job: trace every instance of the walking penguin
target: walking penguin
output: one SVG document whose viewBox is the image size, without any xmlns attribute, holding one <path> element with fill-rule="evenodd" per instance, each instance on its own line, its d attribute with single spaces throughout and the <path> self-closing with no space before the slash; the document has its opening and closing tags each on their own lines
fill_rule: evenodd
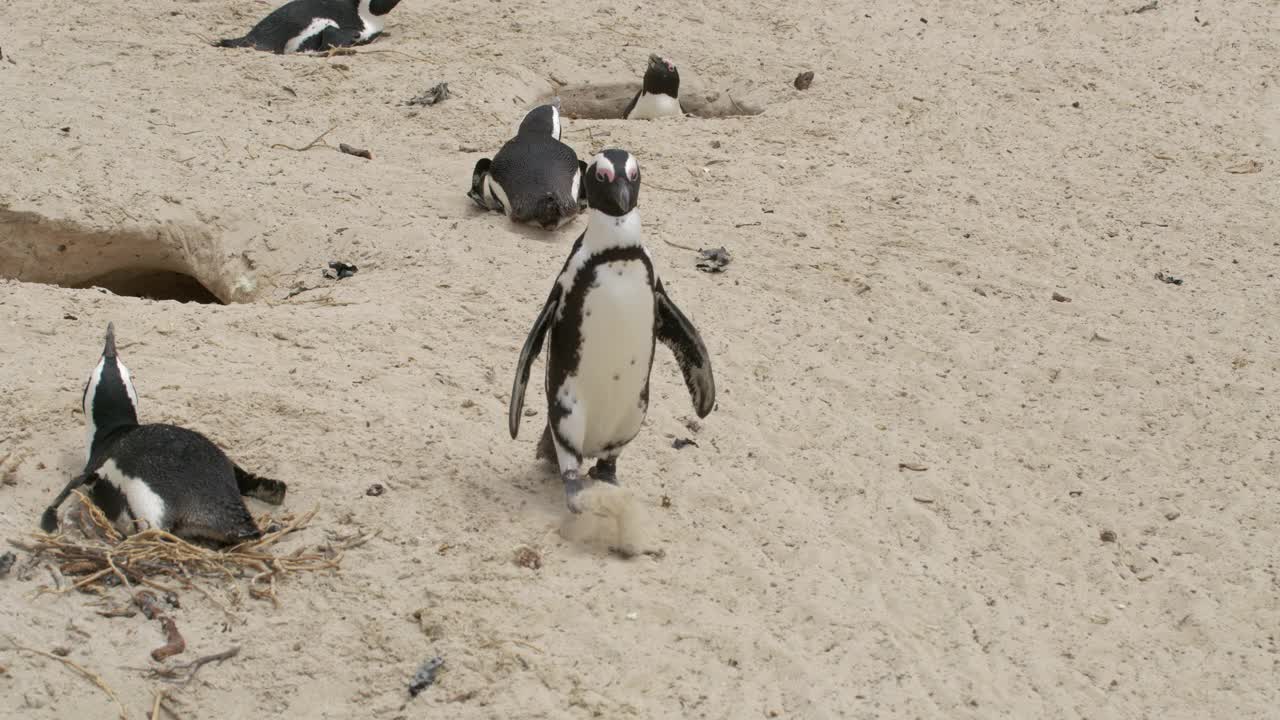
<svg viewBox="0 0 1280 720">
<path fill-rule="evenodd" d="M 623 112 L 623 119 L 652 119 L 671 116 L 676 117 L 682 116 L 683 112 L 678 96 L 680 81 L 678 70 L 671 61 L 652 53 L 643 80 L 642 88 L 630 102 Z"/>
<path fill-rule="evenodd" d="M 514 138 L 505 143 L 491 160 L 485 157 L 476 163 L 468 196 L 481 208 L 505 213 L 513 221 L 533 224 L 549 230 L 557 228 L 576 217 L 586 204 L 581 182 L 586 163 L 579 160 L 574 150 L 561 141 L 561 121 L 557 101 L 536 107 L 524 117 Z"/>
<path fill-rule="evenodd" d="M 570 511 L 582 512 L 578 497 L 583 485 L 578 471 L 585 457 L 598 459 L 589 474 L 596 480 L 617 484 L 616 463 L 623 448 L 638 434 L 649 404 L 649 380 L 656 338 L 673 350 L 699 417 L 707 416 L 715 405 L 715 385 L 708 351 L 695 328 L 666 293 L 641 238 L 641 225 L 637 205 L 641 183 L 637 160 L 625 150 L 609 149 L 596 156 L 583 176 L 590 216 L 585 231 L 579 236 L 522 348 L 517 367 L 509 404 L 509 431 L 515 439 L 522 415 L 524 396 L 533 363 L 549 336 L 546 382 L 548 422 L 538 448 L 538 457 L 557 460 Z"/>
<path fill-rule="evenodd" d="M 269 14 L 242 37 L 219 40 L 216 45 L 222 47 L 247 47 L 282 54 L 309 51 L 319 51 L 368 43 L 383 31 L 386 16 L 401 0 L 292 0 Z"/>
<path fill-rule="evenodd" d="M 86 384 L 82 401 L 88 429 L 88 458 L 84 471 L 70 481 L 45 511 L 40 525 L 48 533 L 58 527 L 57 509 L 75 487 L 89 485 L 93 501 L 124 534 L 155 527 L 182 537 L 232 545 L 261 536 L 241 496 L 252 496 L 272 504 L 282 504 L 288 487 L 282 482 L 257 476 L 234 464 L 217 446 L 200 433 L 168 424 L 138 424 L 136 393 L 128 370 L 117 354 L 113 324 L 108 325 L 103 353 Z"/>
</svg>

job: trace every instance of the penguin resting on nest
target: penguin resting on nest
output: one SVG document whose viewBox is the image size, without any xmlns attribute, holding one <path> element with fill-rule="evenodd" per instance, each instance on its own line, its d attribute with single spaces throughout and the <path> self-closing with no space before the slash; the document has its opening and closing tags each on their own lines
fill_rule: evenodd
<svg viewBox="0 0 1280 720">
<path fill-rule="evenodd" d="M 268 15 L 256 25 L 244 37 L 220 40 L 215 45 L 221 47 L 247 47 L 282 54 L 309 51 L 319 51 L 368 43 L 382 32 L 387 15 L 401 0 L 292 0 Z"/>
<path fill-rule="evenodd" d="M 638 162 L 625 150 L 609 149 L 596 156 L 583 176 L 590 212 L 587 228 L 578 238 L 522 348 L 510 397 L 509 428 L 512 438 L 517 436 L 532 364 L 549 337 L 546 383 L 548 421 L 536 454 L 558 463 L 569 509 L 578 514 L 582 509 L 578 496 L 583 486 L 578 470 L 586 457 L 598 459 L 589 474 L 594 479 L 617 485 L 616 461 L 623 448 L 638 434 L 648 408 L 650 374 L 656 339 L 673 350 L 699 417 L 705 417 L 715 406 L 715 385 L 708 351 L 696 329 L 667 295 L 642 240 L 637 204 L 640 185 Z"/>
<path fill-rule="evenodd" d="M 123 534 L 155 527 L 181 537 L 230 544 L 256 539 L 262 535 L 242 500 L 244 494 L 277 505 L 283 502 L 287 489 L 286 483 L 256 476 L 234 464 L 215 444 L 198 432 L 167 424 L 138 424 L 137 397 L 127 368 L 118 357 L 113 324 L 108 325 L 102 356 L 87 381 L 82 401 L 89 432 L 88 460 L 83 472 L 71 480 L 44 512 L 40 526 L 48 533 L 58 529 L 57 507 L 80 485 L 89 485 L 93 501 Z"/>
<path fill-rule="evenodd" d="M 505 213 L 512 221 L 532 224 L 548 230 L 555 229 L 576 217 L 586 204 L 581 181 L 586 164 L 579 160 L 574 150 L 561 141 L 561 120 L 557 101 L 536 107 L 524 117 L 514 138 L 505 143 L 492 160 L 484 157 L 475 164 L 469 196 L 480 208 Z"/>
</svg>

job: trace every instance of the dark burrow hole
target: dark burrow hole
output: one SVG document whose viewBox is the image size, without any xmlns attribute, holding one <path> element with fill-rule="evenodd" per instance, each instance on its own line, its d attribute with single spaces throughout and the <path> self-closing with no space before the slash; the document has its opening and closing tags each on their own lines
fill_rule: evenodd
<svg viewBox="0 0 1280 720">
<path fill-rule="evenodd" d="M 99 287 L 118 295 L 154 300 L 170 300 L 185 303 L 215 304 L 220 305 L 225 304 L 195 278 L 187 274 L 171 271 L 122 269 L 109 272 L 71 286 L 76 289 Z"/>
<path fill-rule="evenodd" d="M 554 97 L 559 97 L 562 115 L 572 119 L 621 119 L 623 112 L 640 88 L 639 82 L 621 82 L 617 83 L 588 83 L 562 86 L 552 95 L 540 99 L 537 104 L 549 103 Z M 764 105 L 757 101 L 745 98 L 730 90 L 709 90 L 693 86 L 686 88 L 682 85 L 679 100 L 686 115 L 698 118 L 713 118 L 758 115 L 764 111 Z"/>
</svg>

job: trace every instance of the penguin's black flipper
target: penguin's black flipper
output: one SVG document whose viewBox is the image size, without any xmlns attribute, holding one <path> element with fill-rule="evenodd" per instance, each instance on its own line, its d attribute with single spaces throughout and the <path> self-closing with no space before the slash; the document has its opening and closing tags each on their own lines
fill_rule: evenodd
<svg viewBox="0 0 1280 720">
<path fill-rule="evenodd" d="M 484 193 L 484 180 L 490 169 L 492 162 L 490 158 L 483 158 L 476 163 L 473 172 L 471 188 L 466 195 L 478 206 L 482 209 L 486 210 L 490 209 L 485 200 Z"/>
<path fill-rule="evenodd" d="M 703 418 L 711 412 L 715 404 L 715 384 L 708 352 L 696 329 L 667 295 L 659 279 L 655 286 L 655 296 L 657 300 L 657 339 L 670 348 L 680 366 L 698 416 Z"/>
<path fill-rule="evenodd" d="M 588 165 L 585 161 L 578 160 L 579 170 L 579 182 L 577 199 L 578 207 L 580 212 L 585 211 L 588 207 L 588 202 L 586 194 L 586 177 Z"/>
<path fill-rule="evenodd" d="M 75 488 L 85 484 L 88 474 L 84 473 L 72 478 L 46 509 L 41 517 L 41 529 L 47 533 L 52 533 L 57 530 L 59 524 L 57 510 Z"/>
<path fill-rule="evenodd" d="M 561 284 L 557 281 L 554 285 L 547 301 L 529 333 L 521 352 L 517 366 L 509 403 L 509 430 L 512 438 L 516 439 L 522 414 L 525 393 L 534 361 L 541 351 L 545 336 L 556 314 L 562 295 Z"/>
<path fill-rule="evenodd" d="M 643 92 L 643 87 L 640 91 L 639 89 L 636 94 L 626 107 L 622 115 L 622 119 L 628 119 L 630 115 L 635 108 L 641 95 Z"/>
<path fill-rule="evenodd" d="M 273 505 L 279 505 L 283 503 L 287 492 L 287 483 L 255 475 L 235 464 L 234 472 L 239 491 L 242 496 L 252 497 Z"/>
</svg>

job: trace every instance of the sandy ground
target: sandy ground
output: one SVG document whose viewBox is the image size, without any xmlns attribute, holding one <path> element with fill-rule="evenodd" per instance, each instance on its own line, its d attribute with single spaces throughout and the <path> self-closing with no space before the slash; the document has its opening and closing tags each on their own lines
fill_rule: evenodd
<svg viewBox="0 0 1280 720">
<path fill-rule="evenodd" d="M 113 319 L 147 419 L 203 430 L 248 467 L 291 484 L 286 511 L 320 511 L 297 547 L 363 530 L 380 534 L 331 573 L 296 576 L 281 586 L 281 607 L 246 599 L 230 618 L 193 591 L 174 614 L 195 657 L 239 644 L 243 653 L 179 689 L 147 678 L 148 652 L 163 642 L 155 622 L 97 616 L 89 596 L 40 594 L 54 579 L 42 565 L 0 580 L 0 714 L 33 719 L 114 716 L 108 696 L 61 664 L 8 647 L 62 648 L 116 690 L 132 717 L 149 717 L 153 689 L 166 688 L 178 717 L 721 718 L 1272 718 L 1280 698 L 1280 422 L 1277 418 L 1280 183 L 1280 14 L 1272 1 L 1168 1 L 1136 15 L 1128 2 L 723 3 L 404 2 L 389 18 L 388 36 L 355 57 L 287 57 L 213 49 L 197 38 L 240 35 L 271 6 L 246 0 L 52 3 L 7 0 L 0 15 L 0 276 L 0 314 L 1 538 L 22 537 L 84 457 L 81 388 Z M 692 433 L 690 402 L 669 352 L 659 349 L 649 421 L 618 466 L 666 556 L 623 560 L 560 535 L 563 491 L 532 459 L 543 407 L 510 441 L 504 423 L 515 356 L 583 219 L 557 233 L 527 231 L 474 209 L 464 195 L 475 159 L 494 152 L 533 101 L 566 84 L 636 82 L 651 51 L 673 57 L 690 87 L 736 92 L 766 110 L 756 117 L 640 122 L 569 120 L 564 138 L 583 156 L 616 145 L 639 155 L 646 237 L 670 293 L 700 328 L 716 361 L 719 407 Z M 182 304 L 65 288 L 126 267 L 186 271 L 232 305 Z M 729 248 L 735 260 L 720 276 L 696 272 L 694 254 L 668 244 Z M 437 683 L 410 702 L 405 688 L 419 664 L 437 654 L 447 661 Z M 371 149 L 371 162 L 323 148 L 292 152 L 328 130 L 325 142 Z M 442 80 L 456 95 L 434 108 L 402 103 Z M 523 543 L 543 550 L 541 570 L 516 567 L 511 553 Z M 358 264 L 357 276 L 336 283 L 320 277 L 330 259 Z M 817 74 L 805 93 L 789 85 L 803 69 Z"/>
</svg>

